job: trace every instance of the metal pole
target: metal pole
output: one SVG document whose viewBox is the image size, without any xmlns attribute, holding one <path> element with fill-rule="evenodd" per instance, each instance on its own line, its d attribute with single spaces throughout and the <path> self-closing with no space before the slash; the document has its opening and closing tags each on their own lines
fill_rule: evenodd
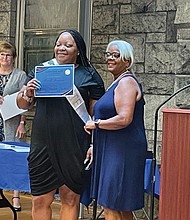
<svg viewBox="0 0 190 220">
<path fill-rule="evenodd" d="M 182 91 L 190 87 L 190 84 L 187 85 L 178 90 L 170 96 L 162 103 L 158 106 L 155 112 L 155 119 L 154 136 L 154 142 L 153 151 L 152 168 L 152 177 L 151 182 L 152 186 L 151 195 L 151 199 L 150 216 L 150 220 L 153 220 L 154 218 L 154 199 L 155 183 L 155 174 L 156 162 L 156 158 L 157 136 L 157 131 L 158 117 L 158 113 L 161 107 L 165 104 L 176 95 Z"/>
<path fill-rule="evenodd" d="M 81 202 L 80 204 L 79 215 L 79 219 L 83 219 L 84 217 L 84 206 Z"/>
</svg>

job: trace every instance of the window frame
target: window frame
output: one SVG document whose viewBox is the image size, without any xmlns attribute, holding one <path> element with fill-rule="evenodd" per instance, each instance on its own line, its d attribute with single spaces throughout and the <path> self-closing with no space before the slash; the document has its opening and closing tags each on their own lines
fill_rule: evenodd
<svg viewBox="0 0 190 220">
<path fill-rule="evenodd" d="M 17 50 L 17 59 L 15 63 L 15 66 L 23 69 L 24 63 L 24 54 L 23 50 L 24 46 L 24 36 L 26 32 L 29 32 L 38 33 L 41 31 L 51 31 L 47 29 L 26 29 L 24 28 L 25 18 L 25 0 L 17 0 L 17 15 L 16 30 L 15 43 Z M 78 29 L 85 41 L 87 46 L 87 57 L 90 58 L 91 38 L 92 15 L 92 1 L 94 0 L 80 0 L 79 6 L 78 21 Z M 64 29 L 55 29 L 56 32 L 60 32 Z"/>
</svg>

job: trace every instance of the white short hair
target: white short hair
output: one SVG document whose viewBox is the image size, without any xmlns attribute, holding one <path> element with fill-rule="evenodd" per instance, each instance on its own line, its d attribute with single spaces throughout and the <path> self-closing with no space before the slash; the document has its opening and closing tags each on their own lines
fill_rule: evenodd
<svg viewBox="0 0 190 220">
<path fill-rule="evenodd" d="M 120 55 L 121 59 L 126 60 L 130 60 L 130 64 L 128 68 L 129 69 L 131 68 L 134 62 L 134 52 L 133 48 L 131 44 L 123 40 L 115 40 L 111 41 L 108 45 L 106 49 L 106 52 L 108 52 L 109 48 L 114 45 L 115 46 L 117 47 L 120 53 Z"/>
</svg>

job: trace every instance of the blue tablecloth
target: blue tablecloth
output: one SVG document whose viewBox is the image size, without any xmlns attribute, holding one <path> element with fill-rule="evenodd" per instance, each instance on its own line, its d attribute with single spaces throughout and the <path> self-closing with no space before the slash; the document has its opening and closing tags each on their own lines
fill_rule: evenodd
<svg viewBox="0 0 190 220">
<path fill-rule="evenodd" d="M 13 150 L 8 150 L 0 149 L 0 187 L 1 189 L 12 190 L 17 190 L 26 192 L 30 192 L 29 176 L 28 171 L 28 166 L 27 162 L 28 152 L 16 152 Z M 8 144 L 18 146 L 29 147 L 29 145 L 30 144 L 18 142 L 20 143 L 14 142 L 3 142 Z"/>
<path fill-rule="evenodd" d="M 10 151 L 10 149 L 0 149 L 0 189 L 9 190 L 16 190 L 26 192 L 30 192 L 30 185 L 28 169 L 28 165 L 27 158 L 29 153 L 27 152 L 15 152 L 13 147 Z M 86 180 L 84 188 L 84 192 L 81 197 L 81 203 L 87 206 L 89 205 L 92 200 L 89 197 L 90 189 L 88 185 L 90 182 L 90 171 L 86 171 L 85 174 L 85 180 Z M 29 147 L 29 144 L 25 143 L 17 142 L 2 142 L 8 144 L 15 146 Z"/>
<path fill-rule="evenodd" d="M 0 149 L 0 187 L 1 189 L 12 190 L 17 190 L 26 192 L 30 192 L 30 189 L 27 158 L 28 156 L 28 152 L 15 152 L 14 150 L 10 150 Z M 147 158 L 146 163 L 145 171 L 144 188 L 146 193 L 151 194 L 152 187 L 151 182 L 152 178 L 151 174 L 152 170 L 152 160 Z M 155 194 L 158 195 L 160 194 L 160 173 L 157 165 L 156 167 L 155 188 Z M 82 203 L 87 206 L 90 202 L 91 200 L 89 197 L 89 187 L 86 187 L 85 191 L 81 199 Z M 20 146 L 29 147 L 29 144 L 26 143 L 4 142 L 13 145 Z M 86 185 L 88 185 L 90 181 L 90 171 L 86 173 L 86 181 L 87 179 Z"/>
<path fill-rule="evenodd" d="M 144 187 L 145 191 L 147 194 L 151 194 L 152 190 L 152 159 L 147 159 L 146 162 L 145 170 Z M 159 197 L 160 193 L 160 172 L 158 167 L 156 164 L 155 175 L 155 183 L 154 194 L 158 195 Z"/>
</svg>

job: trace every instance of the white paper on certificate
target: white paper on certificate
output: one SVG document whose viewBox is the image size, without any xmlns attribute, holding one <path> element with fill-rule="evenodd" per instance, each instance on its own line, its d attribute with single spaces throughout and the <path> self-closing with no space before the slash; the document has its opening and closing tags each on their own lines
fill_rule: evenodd
<svg viewBox="0 0 190 220">
<path fill-rule="evenodd" d="M 36 90 L 35 92 L 35 96 L 38 97 L 61 97 L 71 95 L 73 95 L 74 77 L 74 64 L 64 64 L 66 65 L 61 65 L 41 66 L 36 66 L 35 69 L 35 78 L 40 81 L 41 84 L 41 88 Z"/>
<path fill-rule="evenodd" d="M 22 114 L 22 113 L 27 111 L 28 110 L 19 109 L 16 102 L 16 99 L 18 92 L 10 95 L 6 95 L 4 98 L 4 101 L 2 105 L 0 105 L 0 109 L 1 113 L 2 116 L 4 121 L 5 121 L 17 115 Z"/>
</svg>

